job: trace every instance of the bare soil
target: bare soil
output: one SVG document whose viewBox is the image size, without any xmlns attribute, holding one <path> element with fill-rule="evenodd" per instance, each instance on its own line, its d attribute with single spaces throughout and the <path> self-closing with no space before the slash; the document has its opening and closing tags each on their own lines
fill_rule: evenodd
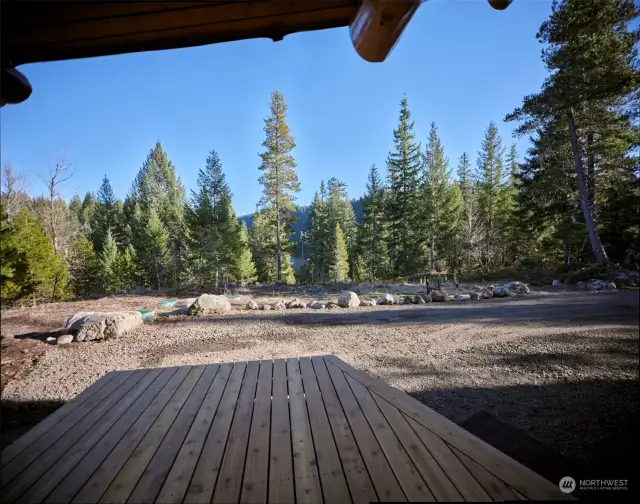
<svg viewBox="0 0 640 504">
<path fill-rule="evenodd" d="M 483 410 L 522 430 L 558 452 L 591 468 L 610 468 L 636 456 L 638 415 L 639 300 L 637 291 L 592 293 L 583 292 L 535 293 L 528 296 L 472 302 L 313 311 L 305 309 L 276 312 L 235 311 L 228 315 L 193 318 L 159 309 L 157 320 L 118 340 L 52 346 L 41 342 L 49 332 L 58 329 L 69 315 L 80 310 L 158 309 L 159 296 L 130 296 L 11 310 L 2 313 L 2 410 L 3 445 L 110 370 L 324 354 L 334 354 L 354 366 L 372 374 L 401 389 L 458 423 Z M 284 297 L 321 297 L 319 292 L 300 291 Z M 5 358 L 17 362 L 5 370 Z M 277 298 L 279 293 L 265 292 L 261 295 Z"/>
</svg>

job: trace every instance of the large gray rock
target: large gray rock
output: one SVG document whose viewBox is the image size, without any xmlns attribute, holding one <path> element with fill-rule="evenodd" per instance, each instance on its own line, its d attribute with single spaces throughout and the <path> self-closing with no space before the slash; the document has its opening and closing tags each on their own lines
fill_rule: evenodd
<svg viewBox="0 0 640 504">
<path fill-rule="evenodd" d="M 380 305 L 390 305 L 399 304 L 398 299 L 394 296 L 388 293 L 385 293 L 378 299 L 377 304 Z"/>
<path fill-rule="evenodd" d="M 284 301 L 282 300 L 280 300 L 275 303 L 272 304 L 272 309 L 275 310 L 285 310 L 287 307 Z"/>
<path fill-rule="evenodd" d="M 285 304 L 288 310 L 289 309 L 302 309 L 307 307 L 307 303 L 297 298 L 296 298 Z"/>
<path fill-rule="evenodd" d="M 513 292 L 517 294 L 529 294 L 530 290 L 527 285 L 519 281 L 509 282 L 504 284 L 503 287 L 507 289 L 508 291 Z"/>
<path fill-rule="evenodd" d="M 56 342 L 57 345 L 62 345 L 69 344 L 73 342 L 74 336 L 71 334 L 66 334 L 64 335 L 58 336 Z"/>
<path fill-rule="evenodd" d="M 337 303 L 340 307 L 345 308 L 356 307 L 360 306 L 361 302 L 358 296 L 355 292 L 349 291 L 343 291 L 339 297 Z"/>
<path fill-rule="evenodd" d="M 506 288 L 502 286 L 491 286 L 490 288 L 493 295 L 493 297 L 500 298 L 509 296 L 509 290 Z"/>
<path fill-rule="evenodd" d="M 430 294 L 432 301 L 437 302 L 442 302 L 446 301 L 447 297 L 445 293 L 443 291 L 439 290 L 435 289 L 437 290 L 433 290 Z"/>
<path fill-rule="evenodd" d="M 65 332 L 74 336 L 75 341 L 88 341 L 112 338 L 116 338 L 143 325 L 143 320 L 140 312 L 136 311 L 125 311 L 121 312 L 79 312 L 70 317 L 65 324 Z"/>
<path fill-rule="evenodd" d="M 220 295 L 202 294 L 189 306 L 188 313 L 190 315 L 206 315 L 214 313 L 226 313 L 231 311 L 231 305 L 228 299 L 224 296 Z"/>
</svg>

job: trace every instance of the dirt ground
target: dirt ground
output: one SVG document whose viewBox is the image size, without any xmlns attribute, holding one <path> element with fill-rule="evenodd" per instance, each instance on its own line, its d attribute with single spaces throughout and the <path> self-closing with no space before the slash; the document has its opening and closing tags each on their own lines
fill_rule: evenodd
<svg viewBox="0 0 640 504">
<path fill-rule="evenodd" d="M 228 315 L 207 317 L 161 316 L 134 333 L 116 340 L 52 346 L 42 342 L 47 332 L 58 329 L 68 315 L 80 310 L 141 309 L 158 308 L 159 297 L 131 296 L 5 311 L 2 315 L 2 446 L 111 370 L 331 353 L 403 390 L 457 423 L 482 410 L 524 431 L 565 456 L 593 468 L 606 467 L 616 461 L 635 460 L 638 436 L 638 291 L 594 293 L 581 292 L 535 293 L 523 297 L 472 302 L 330 310 L 290 310 L 281 312 L 235 311 Z M 320 292 L 298 293 L 299 297 L 319 297 Z"/>
</svg>

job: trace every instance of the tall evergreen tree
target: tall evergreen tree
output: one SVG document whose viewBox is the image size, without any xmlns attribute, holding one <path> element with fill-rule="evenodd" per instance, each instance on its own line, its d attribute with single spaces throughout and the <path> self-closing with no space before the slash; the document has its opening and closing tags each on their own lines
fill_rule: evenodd
<svg viewBox="0 0 640 504">
<path fill-rule="evenodd" d="M 425 166 L 423 190 L 424 205 L 421 221 L 426 224 L 426 243 L 428 244 L 429 256 L 428 268 L 432 271 L 444 267 L 447 261 L 447 256 L 451 252 L 452 238 L 461 218 L 462 202 L 457 194 L 453 195 L 448 166 L 448 160 L 444 153 L 444 149 L 438 135 L 436 125 L 432 122 L 430 133 L 425 152 Z M 436 259 L 439 254 L 443 260 L 436 269 Z"/>
<path fill-rule="evenodd" d="M 395 150 L 389 153 L 387 160 L 389 196 L 387 200 L 387 210 L 389 226 L 389 252 L 394 275 L 400 276 L 412 273 L 420 261 L 420 234 L 414 229 L 419 215 L 419 177 L 422 165 L 421 146 L 415 139 L 414 126 L 405 96 L 401 101 L 398 127 L 394 131 Z"/>
<path fill-rule="evenodd" d="M 249 235 L 246 222 L 242 222 L 240 229 L 240 243 L 241 247 L 239 252 L 237 255 L 234 270 L 235 277 L 243 284 L 252 283 L 257 280 L 257 273 L 250 248 L 249 243 Z"/>
<path fill-rule="evenodd" d="M 320 193 L 316 192 L 309 211 L 308 224 L 309 259 L 314 278 L 320 280 L 324 279 L 331 240 L 328 210 L 326 206 L 326 191 L 324 181 L 321 181 Z"/>
<path fill-rule="evenodd" d="M 388 264 L 389 260 L 386 241 L 387 237 L 385 210 L 385 189 L 375 163 L 369 170 L 366 192 L 363 202 L 363 217 L 362 224 L 359 229 L 358 246 L 358 255 L 365 264 L 366 277 L 371 282 L 386 276 L 388 272 Z"/>
<path fill-rule="evenodd" d="M 349 271 L 348 254 L 346 241 L 343 232 L 339 223 L 335 223 L 334 236 L 332 243 L 331 260 L 329 266 L 329 274 L 332 281 L 337 282 L 341 282 L 347 280 Z"/>
<path fill-rule="evenodd" d="M 638 43 L 640 39 L 640 30 L 629 26 L 640 14 L 639 6 L 632 0 L 605 0 L 598 2 L 587 0 L 553 0 L 551 17 L 543 23 L 537 35 L 538 40 L 545 45 L 543 60 L 551 74 L 546 80 L 540 92 L 526 97 L 522 106 L 506 117 L 510 121 L 522 121 L 517 131 L 520 135 L 543 129 L 550 122 L 564 125 L 568 134 L 579 191 L 580 206 L 594 257 L 600 264 L 605 264 L 608 259 L 598 231 L 594 211 L 594 192 L 590 180 L 595 181 L 595 159 L 597 155 L 596 139 L 602 132 L 602 117 L 625 119 L 635 116 L 636 120 L 640 95 L 637 91 L 640 87 L 640 66 L 638 62 Z"/>
<path fill-rule="evenodd" d="M 265 125 L 264 129 L 266 137 L 262 145 L 266 149 L 260 156 L 262 161 L 259 167 L 262 174 L 258 181 L 263 185 L 263 194 L 260 204 L 266 218 L 274 225 L 277 278 L 278 282 L 282 280 L 282 251 L 289 248 L 288 240 L 291 234 L 292 213 L 294 209 L 295 195 L 301 188 L 295 171 L 296 165 L 294 158 L 291 152 L 296 146 L 286 121 L 287 107 L 281 92 L 275 91 L 271 94 L 270 109 L 270 114 L 265 120 Z"/>
<path fill-rule="evenodd" d="M 490 270 L 498 265 L 502 260 L 504 252 L 500 234 L 508 217 L 504 202 L 504 186 L 505 182 L 504 163 L 504 149 L 496 124 L 492 121 L 486 130 L 481 149 L 478 154 L 476 179 L 477 183 L 477 193 L 478 211 L 485 233 L 483 248 L 483 263 L 486 270 Z"/>
<path fill-rule="evenodd" d="M 107 235 L 109 231 L 117 237 L 117 211 L 115 206 L 116 200 L 111 184 L 106 174 L 105 175 L 97 195 L 97 205 L 95 214 L 93 219 L 95 223 L 93 231 L 93 236 L 94 248 L 99 252 L 101 251 Z"/>
</svg>

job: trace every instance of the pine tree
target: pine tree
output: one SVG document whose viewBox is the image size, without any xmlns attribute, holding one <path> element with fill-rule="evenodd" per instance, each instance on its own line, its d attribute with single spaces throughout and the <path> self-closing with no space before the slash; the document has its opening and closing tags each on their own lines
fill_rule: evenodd
<svg viewBox="0 0 640 504">
<path fill-rule="evenodd" d="M 500 236 L 503 227 L 508 217 L 505 213 L 504 198 L 504 188 L 505 180 L 503 155 L 504 149 L 495 123 L 491 122 L 486 130 L 481 149 L 478 154 L 476 179 L 478 186 L 477 199 L 479 216 L 486 234 L 483 246 L 483 263 L 486 271 L 491 270 L 502 262 L 504 251 Z"/>
<path fill-rule="evenodd" d="M 457 177 L 460 189 L 462 193 L 463 198 L 466 200 L 472 191 L 473 185 L 473 174 L 471 168 L 469 155 L 465 152 L 460 157 L 458 166 L 457 171 Z"/>
<path fill-rule="evenodd" d="M 240 243 L 241 247 L 240 251 L 237 255 L 236 261 L 234 267 L 234 272 L 235 276 L 243 285 L 257 281 L 257 272 L 249 245 L 249 235 L 246 222 L 242 222 L 240 229 Z"/>
<path fill-rule="evenodd" d="M 596 139 L 602 131 L 597 119 L 604 117 L 622 119 L 629 126 L 633 115 L 637 116 L 640 82 L 640 67 L 638 63 L 638 43 L 640 39 L 640 29 L 630 29 L 630 24 L 639 17 L 640 9 L 632 0 L 605 0 L 598 2 L 587 0 L 553 0 L 551 17 L 543 23 L 537 35 L 538 40 L 545 45 L 543 60 L 550 74 L 539 93 L 525 97 L 523 105 L 507 116 L 507 121 L 522 121 L 516 132 L 520 134 L 532 133 L 551 121 L 562 126 L 568 131 L 572 157 L 579 189 L 580 206 L 594 257 L 602 265 L 609 260 L 597 229 L 597 221 L 594 215 L 594 196 L 593 183 L 596 178 Z"/>
<path fill-rule="evenodd" d="M 118 290 L 128 291 L 133 289 L 136 285 L 137 268 L 135 251 L 132 245 L 125 247 L 123 252 L 119 254 L 115 263 L 114 272 L 118 280 Z"/>
<path fill-rule="evenodd" d="M 444 269 L 447 262 L 451 262 L 453 239 L 462 216 L 462 202 L 457 194 L 453 195 L 448 166 L 448 161 L 444 153 L 444 149 L 437 133 L 436 125 L 432 122 L 430 133 L 425 152 L 425 174 L 423 188 L 423 194 L 424 206 L 421 220 L 426 224 L 425 235 L 429 253 L 428 269 L 431 271 Z M 440 254 L 441 260 L 436 268 L 436 259 Z"/>
<path fill-rule="evenodd" d="M 107 231 L 100 256 L 100 274 L 102 282 L 102 286 L 105 292 L 115 292 L 120 290 L 120 286 L 121 280 L 118 275 L 117 265 L 120 254 L 118 250 L 117 242 L 109 229 Z"/>
<path fill-rule="evenodd" d="M 336 222 L 333 242 L 333 246 L 331 254 L 331 261 L 329 265 L 329 275 L 332 281 L 337 282 L 341 282 L 347 280 L 349 271 L 348 254 L 346 241 L 342 230 L 339 223 Z"/>
<path fill-rule="evenodd" d="M 308 221 L 309 261 L 313 268 L 313 276 L 320 281 L 324 280 L 325 275 L 327 271 L 326 267 L 328 260 L 329 249 L 331 240 L 331 232 L 329 214 L 326 203 L 327 198 L 324 181 L 321 181 L 320 191 L 315 193 L 313 201 L 310 207 Z"/>
<path fill-rule="evenodd" d="M 358 245 L 358 258 L 364 265 L 366 278 L 371 282 L 385 277 L 388 272 L 388 264 L 389 260 L 386 241 L 387 235 L 385 217 L 385 195 L 383 182 L 374 163 L 369 171 L 365 197 L 363 201 L 363 213 L 362 224 L 359 229 Z"/>
<path fill-rule="evenodd" d="M 282 251 L 288 249 L 288 239 L 291 235 L 290 226 L 294 209 L 295 193 L 299 192 L 300 186 L 295 170 L 296 164 L 291 152 L 295 147 L 295 142 L 289 131 L 286 121 L 287 109 L 282 93 L 275 91 L 271 94 L 270 115 L 265 120 L 265 125 L 264 129 L 266 137 L 262 145 L 266 150 L 260 154 L 262 162 L 259 168 L 262 174 L 258 181 L 263 185 L 263 195 L 260 204 L 267 220 L 274 225 L 277 277 L 278 282 L 282 280 Z"/>
<path fill-rule="evenodd" d="M 66 263 L 53 251 L 52 245 L 35 216 L 29 211 L 24 208 L 17 213 L 9 225 L 4 215 L 2 229 L 2 272 L 0 276 L 1 283 L 0 288 L 4 302 L 11 302 L 30 297 L 33 301 L 40 300 L 61 300 L 68 297 L 68 271 Z"/>
<path fill-rule="evenodd" d="M 72 252 L 69 258 L 69 273 L 72 291 L 77 296 L 84 297 L 94 293 L 99 292 L 100 268 L 100 264 L 93 247 L 93 245 L 86 235 L 81 234 L 76 241 L 73 247 Z"/>
<path fill-rule="evenodd" d="M 97 195 L 97 205 L 94 217 L 93 235 L 94 247 L 99 253 L 102 249 L 102 247 L 105 242 L 106 236 L 109 231 L 117 236 L 117 211 L 115 206 L 116 200 L 113 190 L 107 175 L 105 175 Z"/>
<path fill-rule="evenodd" d="M 393 271 L 396 276 L 408 275 L 416 270 L 416 265 L 420 262 L 421 248 L 419 233 L 415 229 L 415 223 L 418 222 L 419 208 L 418 190 L 419 186 L 419 175 L 422 165 L 420 144 L 415 141 L 414 124 L 411 118 L 406 97 L 401 100 L 401 107 L 398 127 L 394 131 L 395 152 L 390 152 L 387 160 L 389 197 L 387 209 L 389 226 L 389 254 Z"/>
<path fill-rule="evenodd" d="M 142 238 L 143 247 L 140 254 L 143 266 L 145 270 L 146 276 L 159 289 L 166 285 L 166 280 L 167 268 L 170 264 L 171 260 L 170 252 L 168 248 L 169 238 L 167 231 L 160 218 L 156 209 L 152 206 L 149 210 Z"/>
<path fill-rule="evenodd" d="M 173 286 L 177 285 L 181 268 L 180 259 L 183 255 L 183 244 L 185 240 L 185 224 L 184 219 L 185 191 L 173 164 L 158 141 L 150 151 L 143 165 L 136 176 L 131 191 L 130 197 L 138 201 L 142 214 L 149 218 L 151 207 L 154 207 L 158 217 L 164 228 L 167 238 L 167 248 L 169 252 L 169 278 Z M 137 250 L 140 256 L 144 254 L 141 250 Z"/>
</svg>

